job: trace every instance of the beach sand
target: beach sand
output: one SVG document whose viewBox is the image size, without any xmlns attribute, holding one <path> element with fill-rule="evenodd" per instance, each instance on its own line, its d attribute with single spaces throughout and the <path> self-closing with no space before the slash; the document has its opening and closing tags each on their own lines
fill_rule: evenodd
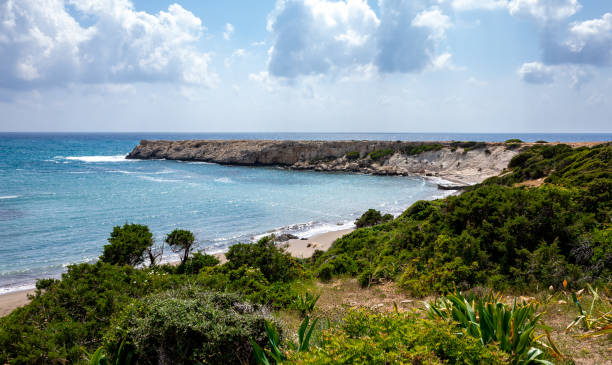
<svg viewBox="0 0 612 365">
<path fill-rule="evenodd" d="M 13 292 L 1 295 L 0 296 L 0 318 L 8 314 L 12 311 L 17 308 L 25 305 L 29 303 L 28 294 L 34 294 L 35 290 L 23 290 L 21 291 Z"/>
<path fill-rule="evenodd" d="M 353 231 L 354 229 L 343 230 L 328 232 L 316 235 L 305 240 L 297 239 L 293 239 L 284 244 L 288 252 L 293 256 L 299 258 L 306 258 L 311 257 L 315 250 L 325 250 L 329 249 L 335 240 Z M 29 303 L 28 295 L 34 293 L 34 290 L 24 290 L 0 295 L 0 317 L 5 316 L 15 309 Z M 227 261 L 223 253 L 219 253 L 214 255 L 219 259 L 221 264 Z"/>
</svg>

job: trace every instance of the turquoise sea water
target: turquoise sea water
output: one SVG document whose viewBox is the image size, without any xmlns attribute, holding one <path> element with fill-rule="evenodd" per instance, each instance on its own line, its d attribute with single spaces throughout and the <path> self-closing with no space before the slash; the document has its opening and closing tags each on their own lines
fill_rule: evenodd
<svg viewBox="0 0 612 365">
<path fill-rule="evenodd" d="M 141 161 L 125 160 L 124 156 L 142 139 L 237 139 L 374 139 L 397 140 L 505 140 L 516 135 L 372 134 L 55 134 L 12 134 L 0 134 L 0 293 L 32 287 L 36 278 L 59 276 L 68 264 L 97 260 L 113 226 L 131 222 L 148 225 L 160 243 L 165 234 L 178 227 L 193 231 L 201 247 L 211 252 L 222 250 L 232 243 L 249 241 L 253 238 L 272 231 L 288 231 L 301 236 L 349 227 L 362 212 L 371 207 L 397 215 L 416 200 L 433 198 L 442 194 L 433 183 L 417 177 L 388 177 L 351 174 L 292 171 L 276 168 L 231 167 L 205 163 L 188 163 L 172 161 Z M 612 135 L 518 135 L 523 140 L 612 140 Z"/>
</svg>

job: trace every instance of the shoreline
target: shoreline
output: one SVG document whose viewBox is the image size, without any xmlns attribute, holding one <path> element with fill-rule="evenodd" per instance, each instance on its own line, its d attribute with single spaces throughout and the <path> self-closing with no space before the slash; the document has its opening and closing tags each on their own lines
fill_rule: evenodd
<svg viewBox="0 0 612 365">
<path fill-rule="evenodd" d="M 315 250 L 327 250 L 339 238 L 355 230 L 355 228 L 349 228 L 347 229 L 332 231 L 316 234 L 308 238 L 302 239 L 292 239 L 286 242 L 278 243 L 279 246 L 285 246 L 287 251 L 293 256 L 297 258 L 307 258 L 311 257 Z M 28 296 L 35 293 L 35 289 L 27 289 L 0 294 L 0 318 L 10 314 L 13 310 L 26 305 L 31 301 Z M 225 253 L 216 253 L 212 255 L 219 259 L 222 265 L 225 261 Z M 169 265 L 175 262 L 168 262 Z"/>
<path fill-rule="evenodd" d="M 339 238 L 357 229 L 353 225 L 345 228 L 320 232 L 308 236 L 277 243 L 280 246 L 285 246 L 288 252 L 293 256 L 297 258 L 310 258 L 316 250 L 321 250 L 325 251 Z M 28 295 L 35 293 L 35 282 L 32 285 L 12 291 L 0 293 L 0 317 L 5 316 L 15 309 L 29 303 Z M 433 184 L 448 183 L 452 184 L 458 182 L 437 176 L 433 177 L 429 176 L 413 175 Z M 433 195 L 429 198 L 431 200 L 442 199 L 448 196 L 461 194 L 462 190 L 444 190 L 438 189 L 439 194 Z M 258 234 L 252 236 L 252 243 L 256 242 L 258 238 L 272 234 L 283 233 L 287 227 L 282 227 L 277 229 Z M 226 247 L 221 252 L 217 251 L 208 254 L 216 257 L 220 260 L 220 264 L 226 263 L 225 254 L 230 247 Z M 178 265 L 179 259 L 171 259 L 160 264 Z M 206 252 L 205 248 L 202 252 Z"/>
</svg>

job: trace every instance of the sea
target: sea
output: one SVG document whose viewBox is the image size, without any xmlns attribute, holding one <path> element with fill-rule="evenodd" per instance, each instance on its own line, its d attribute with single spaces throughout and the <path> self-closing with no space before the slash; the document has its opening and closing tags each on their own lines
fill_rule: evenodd
<svg viewBox="0 0 612 365">
<path fill-rule="evenodd" d="M 287 232 L 302 237 L 353 227 L 353 221 L 370 208 L 397 215 L 417 200 L 442 198 L 447 192 L 437 189 L 436 182 L 419 177 L 375 176 L 360 174 L 293 171 L 276 167 L 223 166 L 211 163 L 158 160 L 141 161 L 126 160 L 125 156 L 143 139 L 181 140 L 186 139 L 397 140 L 422 141 L 450 140 L 501 141 L 512 138 L 519 138 L 525 141 L 611 141 L 612 134 L 453 134 L 383 133 L 212 133 L 187 134 L 155 133 L 0 133 L 0 294 L 34 287 L 36 279 L 61 276 L 70 264 L 97 261 L 113 227 L 127 223 L 145 224 L 151 229 L 157 243 L 163 242 L 165 235 L 176 228 L 191 230 L 195 234 L 199 249 L 209 253 L 222 252 L 231 244 L 252 241 L 271 233 Z M 165 259 L 173 260 L 169 253 Z"/>
</svg>

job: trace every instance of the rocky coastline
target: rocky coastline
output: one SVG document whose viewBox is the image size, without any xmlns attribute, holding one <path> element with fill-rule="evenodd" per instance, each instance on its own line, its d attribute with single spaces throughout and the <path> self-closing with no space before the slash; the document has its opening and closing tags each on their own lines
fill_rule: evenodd
<svg viewBox="0 0 612 365">
<path fill-rule="evenodd" d="M 190 140 L 176 141 L 154 140 L 143 140 L 125 157 L 129 159 L 159 159 L 208 162 L 229 165 L 264 166 L 278 166 L 298 170 L 309 170 L 331 172 L 350 172 L 380 175 L 417 175 L 440 180 L 439 188 L 444 189 L 457 190 L 469 185 L 478 183 L 489 177 L 498 175 L 506 168 L 510 160 L 522 149 L 531 144 L 523 143 L 483 142 L 415 142 L 393 141 L 293 141 L 261 140 Z"/>
</svg>

